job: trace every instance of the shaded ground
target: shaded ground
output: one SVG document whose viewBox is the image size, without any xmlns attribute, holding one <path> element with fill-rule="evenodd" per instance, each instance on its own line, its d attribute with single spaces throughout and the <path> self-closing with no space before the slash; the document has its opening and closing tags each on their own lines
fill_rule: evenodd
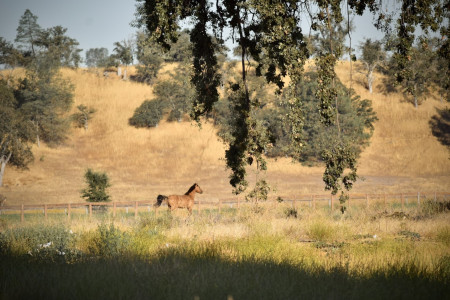
<svg viewBox="0 0 450 300">
<path fill-rule="evenodd" d="M 427 299 L 445 299 L 450 292 L 450 288 L 443 274 L 421 276 L 417 269 L 406 266 L 394 266 L 384 271 L 376 272 L 367 277 L 348 273 L 345 266 L 334 268 L 328 271 L 319 266 L 311 267 L 251 259 L 243 259 L 236 261 L 224 260 L 211 251 L 194 256 L 188 253 L 174 253 L 169 250 L 157 259 L 129 259 L 125 258 L 99 259 L 73 263 L 46 262 L 4 257 L 0 257 L 0 265 L 2 270 L 0 292 L 4 299 L 201 299 Z"/>
</svg>

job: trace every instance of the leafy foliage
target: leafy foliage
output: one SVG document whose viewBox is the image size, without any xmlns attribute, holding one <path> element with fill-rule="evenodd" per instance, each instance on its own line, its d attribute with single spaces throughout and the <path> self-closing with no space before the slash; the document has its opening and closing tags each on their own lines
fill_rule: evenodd
<svg viewBox="0 0 450 300">
<path fill-rule="evenodd" d="M 271 189 L 266 180 L 262 179 L 262 180 L 257 181 L 254 188 L 250 191 L 246 197 L 246 200 L 254 202 L 256 204 L 260 201 L 266 201 L 268 197 L 268 193 L 269 193 Z"/>
<path fill-rule="evenodd" d="M 163 112 L 165 107 L 165 103 L 160 100 L 145 100 L 135 111 L 133 115 L 129 120 L 129 124 L 138 128 L 141 127 L 156 127 L 162 118 L 163 116 Z"/>
<path fill-rule="evenodd" d="M 108 49 L 101 47 L 103 48 L 91 48 L 86 51 L 85 58 L 86 65 L 89 67 L 105 67 L 107 66 L 108 56 Z"/>
<path fill-rule="evenodd" d="M 123 232 L 112 223 L 111 222 L 109 226 L 103 223 L 98 226 L 96 234 L 89 248 L 91 254 L 98 255 L 102 257 L 108 258 L 123 255 L 126 251 L 128 247 L 128 235 L 124 232 Z"/>
<path fill-rule="evenodd" d="M 22 64 L 24 59 L 19 50 L 14 48 L 13 44 L 7 41 L 2 37 L 0 37 L 0 64 L 4 64 L 5 66 L 13 68 L 18 66 Z"/>
<path fill-rule="evenodd" d="M 35 49 L 37 41 L 38 41 L 41 30 L 40 26 L 37 22 L 38 17 L 32 13 L 29 9 L 26 9 L 24 13 L 19 21 L 19 25 L 17 28 L 17 33 L 15 41 L 19 44 L 19 49 L 22 49 L 27 52 L 32 56 L 36 56 L 37 49 Z"/>
<path fill-rule="evenodd" d="M 136 127 L 155 127 L 167 112 L 168 116 L 167 121 L 180 121 L 192 110 L 192 99 L 195 92 L 190 84 L 186 66 L 182 63 L 173 74 L 170 74 L 171 79 L 157 81 L 153 86 L 153 92 L 156 97 L 152 100 L 146 100 L 136 109 L 134 114 L 129 120 L 129 124 Z"/>
<path fill-rule="evenodd" d="M 8 87 L 5 81 L 0 80 L 0 168 L 0 186 L 2 186 L 5 169 L 7 164 L 10 164 L 20 168 L 26 168 L 29 163 L 33 160 L 33 156 L 30 143 L 34 140 L 34 131 L 27 119 L 23 115 L 20 110 L 17 102 L 14 96 L 12 88 Z"/>
<path fill-rule="evenodd" d="M 304 15 L 309 19 L 312 29 L 320 32 L 321 49 L 316 58 L 318 88 L 315 93 L 320 102 L 318 109 L 324 124 L 337 127 L 334 149 L 347 149 L 335 152 L 344 155 L 349 154 L 348 161 L 353 161 L 351 157 L 356 156 L 351 146 L 342 141 L 343 130 L 339 112 L 337 78 L 334 70 L 337 61 L 342 55 L 344 49 L 343 38 L 348 28 L 342 25 L 344 21 L 341 8 L 346 6 L 349 14 L 353 12 L 361 16 L 367 8 L 376 16 L 376 26 L 387 29 L 392 18 L 384 12 L 381 0 L 350 0 L 346 2 L 341 0 L 311 1 L 313 2 L 270 0 L 256 1 L 234 0 L 211 1 L 151 0 L 138 0 L 135 26 L 144 26 L 155 41 L 168 50 L 178 38 L 179 22 L 189 20 L 193 26 L 190 36 L 193 47 L 193 68 L 192 82 L 195 87 L 196 95 L 193 101 L 193 119 L 198 121 L 201 116 L 209 114 L 219 98 L 217 90 L 220 82 L 220 76 L 215 50 L 229 38 L 235 40 L 239 48 L 242 79 L 224 85 L 230 86 L 229 101 L 233 117 L 226 155 L 227 166 L 231 169 L 230 183 L 238 193 L 243 191 L 247 185 L 245 167 L 256 160 L 261 171 L 266 167 L 261 155 L 266 151 L 266 126 L 260 126 L 255 117 L 258 105 L 251 98 L 247 77 L 250 65 L 249 60 L 250 56 L 257 64 L 255 73 L 259 76 L 264 76 L 267 82 L 276 84 L 279 90 L 285 87 L 285 77 L 290 76 L 290 85 L 295 87 L 303 77 L 303 68 L 310 54 L 307 45 L 307 39 L 303 34 L 300 25 Z M 424 31 L 440 29 L 443 14 L 448 14 L 448 0 L 444 6 L 441 0 L 412 1 L 404 0 L 397 22 L 398 41 L 394 58 L 399 68 L 396 77 L 398 81 L 409 80 L 412 68 L 408 62 L 415 29 L 419 24 Z M 289 109 L 284 119 L 287 123 L 285 128 L 292 132 L 291 141 L 298 156 L 303 146 L 302 139 L 303 113 L 301 99 L 294 93 L 290 93 L 286 102 Z M 331 155 L 331 159 L 340 159 L 342 155 Z M 227 38 L 223 37 L 223 32 L 229 32 Z M 313 13 L 311 6 L 318 7 Z M 333 172 L 332 176 L 342 174 Z"/>
<path fill-rule="evenodd" d="M 331 190 L 333 196 L 337 194 L 340 189 L 341 193 L 339 198 L 341 205 L 341 210 L 343 214 L 346 209 L 344 204 L 349 197 L 344 191 L 341 184 L 344 186 L 345 190 L 349 191 L 358 177 L 357 175 L 356 158 L 355 152 L 345 144 L 336 144 L 333 148 L 322 151 L 322 155 L 326 166 L 323 176 L 323 180 L 325 183 L 325 190 Z M 347 169 L 348 173 L 344 174 Z"/>
<path fill-rule="evenodd" d="M 79 44 L 76 40 L 65 35 L 68 29 L 60 26 L 56 26 L 54 27 L 43 30 L 39 33 L 39 38 L 36 43 L 36 45 L 42 48 L 46 55 L 51 56 L 53 61 L 57 62 L 63 67 L 71 67 L 78 68 L 81 59 L 80 52 L 83 50 L 76 48 Z"/>
<path fill-rule="evenodd" d="M 52 57 L 49 59 L 54 64 L 58 66 L 72 67 L 77 68 L 81 60 L 80 52 L 83 50 L 76 48 L 79 44 L 76 40 L 66 35 L 67 29 L 61 26 L 57 26 L 45 29 L 42 29 L 40 25 L 37 22 L 38 17 L 33 14 L 28 8 L 20 18 L 15 41 L 17 42 L 22 53 L 23 58 L 22 63 L 25 65 L 36 60 L 41 56 Z"/>
<path fill-rule="evenodd" d="M 249 77 L 248 81 L 252 95 L 262 94 L 266 96 L 258 99 L 263 103 L 255 112 L 254 116 L 267 132 L 268 141 L 264 153 L 270 157 L 280 157 L 289 156 L 300 162 L 310 165 L 323 161 L 322 152 L 333 147 L 336 142 L 338 127 L 334 125 L 327 126 L 320 121 L 321 117 L 317 108 L 320 102 L 315 95 L 318 88 L 316 72 L 307 72 L 303 81 L 294 87 L 285 88 L 279 100 L 267 94 L 267 87 L 257 85 L 254 81 L 258 82 L 258 77 Z M 371 101 L 366 99 L 362 100 L 358 96 L 350 94 L 348 89 L 338 81 L 337 86 L 338 112 L 341 123 L 341 140 L 348 144 L 357 156 L 361 152 L 364 146 L 368 144 L 374 129 L 374 123 L 377 119 L 376 115 L 372 108 Z M 303 144 L 301 149 L 292 146 L 292 137 L 295 133 L 285 120 L 286 116 L 291 108 L 288 100 L 293 94 L 301 100 L 301 110 L 304 115 L 303 122 L 302 140 Z M 236 115 L 233 109 L 229 108 L 229 100 L 223 99 L 216 104 L 213 116 L 215 123 L 219 128 L 219 135 L 226 141 L 231 138 L 231 132 Z"/>
<path fill-rule="evenodd" d="M 81 104 L 77 106 L 78 112 L 74 113 L 72 117 L 75 122 L 76 126 L 79 128 L 83 128 L 88 131 L 89 120 L 92 119 L 92 115 L 96 112 L 96 109 L 92 108 L 90 108 L 82 104 Z"/>
<path fill-rule="evenodd" d="M 31 64 L 27 72 L 27 76 L 19 81 L 19 85 L 14 95 L 17 99 L 23 115 L 34 125 L 38 143 L 40 139 L 51 145 L 56 145 L 65 140 L 67 131 L 69 127 L 69 120 L 65 114 L 70 110 L 73 100 L 73 87 L 68 80 L 62 78 L 58 71 L 52 64 L 52 60 L 43 59 L 45 60 L 38 60 Z"/>
<path fill-rule="evenodd" d="M 8 229 L 0 234 L 0 255 L 11 255 L 15 256 L 28 254 L 35 259 L 49 261 L 57 261 L 67 258 L 76 252 L 74 248 L 74 237 L 70 230 L 63 225 L 59 224 L 60 225 L 44 225 L 21 227 Z"/>
<path fill-rule="evenodd" d="M 111 186 L 109 182 L 109 178 L 106 173 L 99 172 L 95 172 L 88 168 L 84 176 L 86 182 L 88 186 L 81 191 L 81 197 L 86 199 L 86 201 L 91 202 L 103 202 L 110 201 L 110 197 L 107 192 L 106 189 Z"/>
<path fill-rule="evenodd" d="M 136 40 L 136 55 L 139 65 L 136 66 L 137 74 L 135 79 L 138 81 L 143 82 L 150 84 L 156 76 L 162 65 L 163 61 L 162 55 L 162 50 L 153 43 L 144 32 L 138 32 Z"/>
<path fill-rule="evenodd" d="M 127 65 L 131 64 L 133 61 L 133 52 L 131 42 L 125 40 L 121 42 L 115 42 L 114 45 L 115 46 L 113 50 L 114 51 L 117 58 L 119 59 L 122 64 Z"/>
<path fill-rule="evenodd" d="M 371 94 L 373 90 L 372 88 L 373 82 L 375 78 L 373 73 L 377 67 L 381 67 L 384 62 L 386 58 L 386 54 L 383 49 L 381 41 L 373 41 L 369 38 L 370 39 L 365 39 L 362 43 L 360 47 L 361 52 L 361 56 L 360 60 L 363 64 L 367 80 L 367 87 Z"/>
</svg>

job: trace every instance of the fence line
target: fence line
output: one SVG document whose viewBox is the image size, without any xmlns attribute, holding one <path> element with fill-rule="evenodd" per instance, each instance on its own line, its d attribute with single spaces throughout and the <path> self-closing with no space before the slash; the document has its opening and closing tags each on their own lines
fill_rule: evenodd
<svg viewBox="0 0 450 300">
<path fill-rule="evenodd" d="M 64 204 L 37 204 L 5 206 L 0 206 L 0 216 L 6 212 L 20 211 L 21 221 L 24 222 L 25 211 L 43 210 L 44 218 L 48 220 L 48 210 L 59 210 L 63 209 L 69 220 L 74 209 L 81 208 L 86 208 L 86 213 L 91 217 L 94 210 L 100 210 L 104 207 L 112 207 L 112 215 L 116 218 L 117 208 L 125 208 L 128 214 L 130 208 L 134 209 L 134 218 L 138 217 L 139 208 L 146 207 L 149 213 L 153 209 L 156 216 L 159 208 L 153 207 L 154 201 L 150 199 L 145 201 L 109 202 L 62 203 Z M 367 208 L 373 203 L 382 203 L 385 209 L 388 204 L 391 205 L 400 203 L 402 211 L 406 205 L 415 205 L 420 207 L 424 200 L 430 200 L 436 202 L 441 200 L 446 201 L 450 194 L 450 192 L 419 192 L 412 193 L 354 194 L 350 194 L 346 204 L 347 207 L 351 207 L 357 201 L 363 202 Z M 304 195 L 273 196 L 268 199 L 269 202 L 279 202 L 290 203 L 294 209 L 303 203 L 315 210 L 320 201 L 325 202 L 330 209 L 334 211 L 336 201 L 340 201 L 337 197 L 329 194 L 302 194 Z M 239 213 L 243 197 L 234 197 L 232 198 L 224 198 L 217 201 L 205 201 L 200 199 L 194 202 L 197 206 L 198 214 L 207 207 L 216 207 L 220 214 L 224 205 L 233 208 L 234 204 Z"/>
</svg>

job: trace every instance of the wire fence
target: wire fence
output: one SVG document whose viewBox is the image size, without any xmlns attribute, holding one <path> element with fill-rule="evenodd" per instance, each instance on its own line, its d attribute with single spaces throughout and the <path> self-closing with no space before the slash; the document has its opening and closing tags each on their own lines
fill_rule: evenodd
<svg viewBox="0 0 450 300">
<path fill-rule="evenodd" d="M 108 202 L 95 202 L 48 204 L 27 204 L 4 206 L 0 206 L 0 217 L 5 216 L 16 217 L 20 216 L 20 221 L 25 221 L 25 215 L 30 216 L 42 216 L 47 220 L 50 215 L 66 215 L 69 221 L 74 214 L 91 217 L 96 213 L 106 213 L 115 217 L 119 215 L 126 216 L 133 216 L 137 219 L 141 214 L 150 213 L 156 217 L 161 210 L 164 210 L 164 206 L 158 207 L 154 207 L 155 201 L 150 200 L 146 201 Z M 447 202 L 450 197 L 450 192 L 416 192 L 418 193 L 370 194 L 350 194 L 348 199 L 345 204 L 347 208 L 356 207 L 370 208 L 370 207 L 403 209 L 414 207 L 419 207 L 427 202 Z M 261 203 L 285 204 L 290 206 L 294 209 L 299 209 L 303 207 L 308 207 L 313 210 L 327 208 L 333 210 L 340 206 L 338 197 L 328 194 L 307 194 L 301 195 L 273 196 Z M 256 201 L 246 201 L 244 197 L 234 197 L 215 200 L 216 201 L 197 199 L 194 203 L 194 209 L 199 215 L 204 211 L 215 211 L 220 214 L 223 209 L 231 209 L 239 212 L 243 206 L 254 205 Z"/>
</svg>

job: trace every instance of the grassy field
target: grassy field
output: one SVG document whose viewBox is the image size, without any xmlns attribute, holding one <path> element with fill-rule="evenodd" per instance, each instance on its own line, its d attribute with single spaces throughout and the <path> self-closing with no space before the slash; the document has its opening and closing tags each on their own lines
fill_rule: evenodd
<svg viewBox="0 0 450 300">
<path fill-rule="evenodd" d="M 20 223 L 20 215 L 0 214 L 0 299 L 93 299 L 149 299 L 342 299 L 445 299 L 450 293 L 450 235 L 449 212 L 431 202 L 405 206 L 403 211 L 399 205 L 365 207 L 352 205 L 343 216 L 338 210 L 330 211 L 326 204 L 314 210 L 305 205 L 294 210 L 290 204 L 273 202 L 256 207 L 247 204 L 239 212 L 234 208 L 196 212 L 189 219 L 186 211 L 177 211 L 172 215 L 142 211 L 135 220 L 133 212 L 120 212 L 114 219 L 110 213 L 87 217 L 85 212 L 74 210 L 69 221 L 64 211 L 50 214 L 46 222 L 41 211 L 26 214 L 25 222 Z M 188 122 L 162 123 L 155 129 L 137 129 L 128 125 L 128 119 L 144 100 L 153 98 L 151 87 L 112 76 L 105 78 L 84 70 L 63 70 L 63 75 L 75 84 L 75 105 L 84 104 L 97 109 L 88 131 L 73 128 L 65 144 L 56 148 L 34 146 L 35 161 L 28 170 L 20 171 L 8 167 L 0 193 L 7 197 L 6 205 L 57 203 L 81 203 L 80 190 L 84 187 L 83 176 L 87 168 L 106 172 L 111 180 L 110 193 L 113 201 L 129 201 L 154 200 L 158 194 L 182 194 L 196 181 L 205 192 L 195 199 L 214 201 L 232 196 L 223 159 L 225 147 L 218 139 L 213 125 L 205 122 L 201 129 Z M 361 97 L 371 99 L 379 119 L 370 146 L 364 150 L 359 161 L 359 173 L 364 179 L 357 182 L 352 193 L 373 193 L 450 191 L 450 167 L 449 152 L 431 133 L 429 120 L 446 105 L 431 96 L 417 109 L 405 101 L 401 93 L 385 93 L 379 84 L 382 77 L 378 73 L 373 95 L 368 93 L 355 72 L 352 86 Z M 266 177 L 275 190 L 269 196 L 311 194 L 323 194 L 322 167 L 305 167 L 283 158 L 269 161 Z M 349 86 L 349 64 L 341 62 L 336 70 L 345 85 Z M 250 185 L 254 182 L 255 169 L 248 168 Z M 160 76 L 173 70 L 173 66 L 167 65 Z"/>
<path fill-rule="evenodd" d="M 205 192 L 199 197 L 208 201 L 231 196 L 231 188 L 228 182 L 228 175 L 223 158 L 225 147 L 216 135 L 216 129 L 209 123 L 204 123 L 201 129 L 188 122 L 163 123 L 155 129 L 137 129 L 128 125 L 128 120 L 139 105 L 146 99 L 152 99 L 152 90 L 150 86 L 130 81 L 124 81 L 113 75 L 107 78 L 85 70 L 74 70 L 63 70 L 63 75 L 75 84 L 74 111 L 77 105 L 84 104 L 97 109 L 88 131 L 73 128 L 65 144 L 56 148 L 34 146 L 35 161 L 28 170 L 22 171 L 9 167 L 5 171 L 4 187 L 0 188 L 0 193 L 6 196 L 9 205 L 41 203 L 54 203 L 81 202 L 80 191 L 84 186 L 83 177 L 86 168 L 107 172 L 112 182 L 110 192 L 113 201 L 135 201 L 155 199 L 158 194 L 183 193 L 196 181 Z M 371 99 L 379 120 L 375 125 L 374 135 L 369 146 L 363 151 L 358 166 L 359 174 L 365 179 L 357 182 L 352 192 L 361 193 L 388 192 L 450 191 L 450 163 L 448 150 L 431 133 L 429 122 L 437 110 L 446 106 L 436 98 L 430 97 L 416 110 L 412 104 L 405 102 L 402 94 L 396 92 L 385 94 L 380 85 L 382 76 L 378 73 L 373 94 L 369 94 L 361 82 L 362 76 L 354 72 L 352 86 L 361 97 Z M 323 193 L 324 185 L 322 181 L 323 166 L 307 167 L 292 163 L 290 159 L 269 160 L 266 177 L 280 195 L 295 194 Z M 349 86 L 349 66 L 347 62 L 340 62 L 337 69 L 338 74 L 344 83 Z M 160 77 L 174 70 L 169 64 L 162 71 Z M 248 171 L 250 184 L 254 181 L 254 170 L 250 167 Z"/>
<path fill-rule="evenodd" d="M 291 206 L 283 203 L 243 207 L 239 213 L 232 209 L 204 212 L 187 217 L 186 211 L 177 211 L 173 216 L 162 212 L 157 216 L 142 213 L 138 219 L 120 216 L 114 219 L 108 214 L 100 214 L 91 219 L 74 217 L 69 223 L 65 217 L 50 219 L 46 222 L 32 218 L 23 223 L 1 217 L 0 251 L 0 294 L 4 299 L 45 298 L 78 299 L 82 298 L 127 299 L 309 299 L 444 299 L 450 291 L 450 237 L 449 212 L 431 202 L 426 202 L 419 208 L 411 208 L 404 211 L 352 208 L 344 215 L 324 209 L 312 210 L 306 207 L 297 209 L 297 217 L 293 217 Z"/>
</svg>

